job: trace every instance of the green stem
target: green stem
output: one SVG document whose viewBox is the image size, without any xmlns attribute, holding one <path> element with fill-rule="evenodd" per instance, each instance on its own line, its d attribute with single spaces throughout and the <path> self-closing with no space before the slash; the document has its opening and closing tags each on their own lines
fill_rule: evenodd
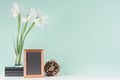
<svg viewBox="0 0 120 80">
<path fill-rule="evenodd" d="M 24 41 L 26 37 L 33 27 L 34 27 L 35 23 L 33 22 L 25 34 L 23 39 Z"/>
<path fill-rule="evenodd" d="M 21 20 L 21 16 L 19 12 L 18 19 L 18 34 L 20 32 Z"/>
<path fill-rule="evenodd" d="M 21 33 L 19 41 L 19 53 L 22 53 L 23 48 L 24 44 L 24 39 L 23 41 L 24 36 L 27 26 L 28 22 L 26 22 L 24 26 L 23 28 L 22 26 Z"/>
<path fill-rule="evenodd" d="M 22 34 L 22 38 L 24 36 L 27 26 L 28 22 L 26 22 L 24 26 L 24 27 Z"/>
<path fill-rule="evenodd" d="M 27 26 L 28 22 L 25 23 L 24 27 L 22 27 L 22 30 L 20 26 L 22 25 L 20 25 L 21 21 L 21 17 L 19 13 L 18 18 L 18 27 L 17 40 L 15 48 L 14 46 L 16 55 L 15 65 L 21 65 L 21 56 L 24 44 L 25 39 L 28 34 L 34 26 L 36 24 L 34 22 L 32 23 L 28 29 L 27 30 Z"/>
<path fill-rule="evenodd" d="M 16 47 L 17 49 L 16 48 L 17 53 L 15 54 L 19 53 L 19 38 L 20 32 L 21 20 L 21 16 L 19 12 L 18 19 L 18 26 L 17 39 Z"/>
</svg>

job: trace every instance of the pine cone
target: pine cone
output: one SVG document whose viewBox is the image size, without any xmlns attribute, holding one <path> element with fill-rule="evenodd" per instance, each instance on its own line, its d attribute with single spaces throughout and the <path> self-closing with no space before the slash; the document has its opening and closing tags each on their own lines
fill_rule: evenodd
<svg viewBox="0 0 120 80">
<path fill-rule="evenodd" d="M 46 63 L 44 67 L 44 70 L 47 76 L 55 76 L 59 71 L 60 67 L 57 62 L 53 61 L 55 60 L 51 60 L 47 62 Z"/>
</svg>

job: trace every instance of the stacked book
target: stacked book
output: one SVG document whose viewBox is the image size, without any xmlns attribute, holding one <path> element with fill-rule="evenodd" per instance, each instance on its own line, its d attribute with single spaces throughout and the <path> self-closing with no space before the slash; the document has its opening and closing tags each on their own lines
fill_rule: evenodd
<svg viewBox="0 0 120 80">
<path fill-rule="evenodd" d="M 23 76 L 23 67 L 5 67 L 5 76 Z"/>
</svg>

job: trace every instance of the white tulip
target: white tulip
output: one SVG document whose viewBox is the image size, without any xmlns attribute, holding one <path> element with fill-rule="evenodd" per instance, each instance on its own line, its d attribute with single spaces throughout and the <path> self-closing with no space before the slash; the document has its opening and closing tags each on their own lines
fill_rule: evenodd
<svg viewBox="0 0 120 80">
<path fill-rule="evenodd" d="M 20 9 L 17 3 L 14 3 L 12 9 L 12 15 L 14 18 L 18 16 L 20 12 Z"/>
<path fill-rule="evenodd" d="M 35 24 L 36 26 L 40 26 L 41 28 L 45 27 L 43 26 L 48 23 L 48 16 L 46 15 L 44 15 L 40 17 L 35 20 Z"/>
</svg>

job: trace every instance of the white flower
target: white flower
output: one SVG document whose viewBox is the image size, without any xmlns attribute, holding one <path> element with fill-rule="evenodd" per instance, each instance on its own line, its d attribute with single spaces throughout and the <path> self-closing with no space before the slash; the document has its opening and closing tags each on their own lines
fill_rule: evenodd
<svg viewBox="0 0 120 80">
<path fill-rule="evenodd" d="M 26 17 L 24 17 L 20 20 L 24 23 L 26 23 L 28 20 L 28 18 Z"/>
<path fill-rule="evenodd" d="M 30 12 L 28 16 L 28 21 L 32 21 L 33 20 L 37 17 L 37 13 L 35 8 L 32 8 L 31 7 Z"/>
<path fill-rule="evenodd" d="M 20 9 L 17 3 L 14 3 L 12 9 L 12 15 L 14 18 L 18 16 L 20 12 Z"/>
<path fill-rule="evenodd" d="M 48 16 L 46 15 L 44 15 L 40 17 L 35 20 L 35 24 L 36 26 L 40 26 L 41 28 L 45 27 L 43 26 L 48 23 Z"/>
<path fill-rule="evenodd" d="M 28 16 L 24 17 L 21 19 L 23 23 L 25 23 L 29 21 L 32 21 L 33 22 L 35 18 L 36 20 L 37 14 L 37 13 L 35 9 L 36 8 L 31 8 L 29 12 Z"/>
</svg>

